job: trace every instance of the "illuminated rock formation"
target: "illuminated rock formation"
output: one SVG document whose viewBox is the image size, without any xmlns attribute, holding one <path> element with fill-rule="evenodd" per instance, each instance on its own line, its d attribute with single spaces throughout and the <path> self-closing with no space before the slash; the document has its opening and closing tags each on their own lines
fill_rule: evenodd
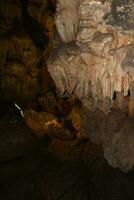
<svg viewBox="0 0 134 200">
<path fill-rule="evenodd" d="M 55 18 L 55 22 L 56 24 L 57 30 L 60 36 L 62 41 L 66 43 L 67 42 L 69 42 L 75 39 L 77 33 L 78 17 L 78 8 L 79 0 L 71 1 L 73 0 L 58 0 L 57 9 Z"/>
<path fill-rule="evenodd" d="M 130 26 L 125 25 L 125 28 L 122 24 L 124 15 L 125 23 L 130 25 L 130 20 L 133 25 L 133 18 L 131 16 L 133 5 L 132 1 L 130 6 L 129 4 L 127 12 L 129 15 L 128 19 L 126 16 L 126 10 L 124 10 L 124 14 L 119 12 L 123 5 L 123 3 L 117 4 L 114 0 L 111 6 L 111 3 L 106 1 L 103 3 L 99 1 L 94 1 L 85 0 L 76 2 L 75 7 L 73 4 L 68 17 L 68 11 L 69 7 L 67 4 L 64 4 L 65 7 L 59 11 L 59 3 L 58 6 L 56 16 L 56 26 L 62 41 L 68 44 L 61 45 L 53 51 L 48 61 L 48 69 L 56 85 L 58 94 L 63 97 L 67 97 L 73 95 L 82 102 L 83 106 L 87 113 L 84 124 L 92 122 L 92 116 L 90 116 L 90 112 L 97 115 L 97 109 L 105 113 L 107 120 L 109 116 L 108 114 L 113 109 L 119 109 L 119 112 L 129 114 L 132 118 L 134 114 L 133 85 L 134 76 L 133 63 L 134 33 Z M 106 135 L 100 139 L 104 149 L 104 154 L 109 163 L 114 167 L 120 167 L 123 171 L 127 171 L 133 167 L 134 161 L 130 162 L 131 156 L 125 159 L 126 151 L 133 156 L 132 149 L 129 147 L 134 145 L 133 140 L 132 130 L 130 130 L 133 126 L 127 129 L 122 127 L 122 123 L 119 123 L 119 130 L 112 130 L 112 134 Z M 91 136 L 89 131 L 98 133 L 91 127 L 86 126 L 82 129 Z M 97 131 L 101 129 L 100 125 L 102 121 L 102 113 L 99 118 L 95 118 L 99 120 Z M 129 131 L 129 137 L 125 140 L 122 138 L 127 137 L 127 131 Z M 118 119 L 118 114 L 114 115 L 115 121 Z M 116 21 L 115 16 L 118 16 L 120 23 Z M 73 27 L 72 24 L 75 24 L 75 29 L 69 29 L 69 27 Z M 127 146 L 125 151 L 121 146 L 121 145 Z M 118 149 L 118 157 L 115 152 L 115 148 Z M 77 6 L 78 8 L 78 16 L 76 21 Z M 119 137 L 117 140 L 115 132 Z M 71 16 L 71 20 L 63 20 L 70 18 Z M 117 142 L 114 141 L 116 137 Z M 104 132 L 105 128 L 101 131 Z M 84 117 L 82 116 L 82 121 Z"/>
</svg>

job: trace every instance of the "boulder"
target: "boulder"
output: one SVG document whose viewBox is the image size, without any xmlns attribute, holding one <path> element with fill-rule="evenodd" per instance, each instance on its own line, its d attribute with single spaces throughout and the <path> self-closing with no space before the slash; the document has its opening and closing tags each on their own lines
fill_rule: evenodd
<svg viewBox="0 0 134 200">
<path fill-rule="evenodd" d="M 118 129 L 113 135 L 109 135 L 109 141 L 111 142 L 106 142 L 106 140 L 104 146 L 103 144 L 104 155 L 106 159 L 111 166 L 115 168 L 120 168 L 123 172 L 127 172 L 133 169 L 134 167 L 134 130 L 134 126 L 133 119 L 128 119 L 123 123 L 122 121 L 122 125 L 119 131 Z"/>
<path fill-rule="evenodd" d="M 104 138 L 102 138 L 105 126 L 106 121 L 106 117 L 102 111 L 98 110 L 97 110 L 93 112 L 86 110 L 88 109 L 82 108 L 81 115 L 81 131 L 86 134 L 91 142 L 98 144 L 102 144 L 102 139 Z"/>
</svg>

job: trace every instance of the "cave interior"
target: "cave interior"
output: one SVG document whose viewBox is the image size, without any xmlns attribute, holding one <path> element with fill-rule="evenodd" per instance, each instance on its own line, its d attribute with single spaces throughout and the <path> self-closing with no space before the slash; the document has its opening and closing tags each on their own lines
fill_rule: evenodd
<svg viewBox="0 0 134 200">
<path fill-rule="evenodd" d="M 132 200 L 134 195 L 134 92 L 134 0 L 0 0 L 0 7 L 0 200 L 123 200 Z"/>
</svg>

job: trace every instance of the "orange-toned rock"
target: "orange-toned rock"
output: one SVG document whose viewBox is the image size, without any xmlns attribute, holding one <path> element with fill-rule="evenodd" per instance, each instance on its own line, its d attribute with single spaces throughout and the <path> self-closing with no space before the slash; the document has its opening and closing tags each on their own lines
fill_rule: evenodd
<svg viewBox="0 0 134 200">
<path fill-rule="evenodd" d="M 33 110 L 26 110 L 25 109 L 24 114 L 25 121 L 27 125 L 37 137 L 44 137 L 44 136 L 49 134 L 53 131 L 55 131 L 62 127 L 62 126 L 58 121 L 58 120 L 53 114 L 44 112 L 37 112 Z"/>
</svg>

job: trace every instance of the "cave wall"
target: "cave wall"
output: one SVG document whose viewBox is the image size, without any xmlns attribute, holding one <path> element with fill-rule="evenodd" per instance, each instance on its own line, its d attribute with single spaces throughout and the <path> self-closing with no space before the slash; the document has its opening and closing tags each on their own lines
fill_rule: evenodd
<svg viewBox="0 0 134 200">
<path fill-rule="evenodd" d="M 119 0 L 107 1 L 75 0 L 77 1 L 65 0 L 57 0 L 57 7 L 55 0 L 48 1 L 44 0 L 37 1 L 33 0 L 16 0 L 12 1 L 6 0 L 0 1 L 0 14 L 1 18 L 0 29 L 0 99 L 16 102 L 25 107 L 37 109 L 24 111 L 25 115 L 25 121 L 32 131 L 35 131 L 37 136 L 41 137 L 50 129 L 56 131 L 57 126 L 63 134 L 64 130 L 64 123 L 59 123 L 57 112 L 63 118 L 71 121 L 78 137 L 80 133 L 87 134 L 91 141 L 102 145 L 105 157 L 109 164 L 115 168 L 119 167 L 122 171 L 127 172 L 133 169 L 134 165 L 134 135 L 133 137 L 134 95 L 134 76 L 133 63 L 134 37 L 133 26 L 134 22 L 133 15 L 133 1 L 128 2 Z M 38 109 L 46 112 L 37 112 Z M 76 100 L 80 103 L 76 106 Z M 39 105 L 33 106 L 34 102 Z M 55 95 L 55 88 L 57 92 Z M 48 59 L 46 66 L 46 61 Z"/>
<path fill-rule="evenodd" d="M 71 5 L 64 1 L 64 6 L 59 0 L 57 7 L 55 20 L 57 31 L 62 42 L 58 46 L 51 54 L 47 63 L 48 69 L 55 83 L 57 90 L 57 94 L 62 97 L 68 97 L 75 96 L 76 99 L 80 100 L 82 104 L 81 113 L 81 131 L 88 135 L 91 141 L 102 144 L 104 155 L 109 164 L 115 168 L 119 167 L 122 171 L 127 172 L 133 169 L 134 165 L 134 161 L 133 156 L 134 152 L 133 119 L 134 110 L 133 87 L 134 80 L 133 71 L 133 60 L 134 36 L 133 27 L 134 23 L 133 14 L 133 2 L 116 0 L 110 1 L 80 0 Z"/>
<path fill-rule="evenodd" d="M 73 0 L 57 0 L 57 6 L 55 18 L 55 22 L 57 29 L 58 32 L 60 36 L 62 41 L 66 43 L 67 42 L 74 41 L 77 33 L 78 19 L 79 21 L 78 12 L 78 8 L 79 0 L 71 1 Z"/>
<path fill-rule="evenodd" d="M 104 4 L 100 2 L 84 0 L 82 1 L 74 2 L 78 5 L 72 5 L 72 14 L 69 6 L 67 4 L 65 10 L 64 7 L 60 8 L 61 12 L 59 14 L 59 6 L 62 6 L 59 2 L 56 15 L 56 25 L 60 35 L 61 39 L 66 45 L 60 47 L 53 52 L 48 62 L 48 69 L 55 81 L 58 91 L 62 96 L 67 95 L 71 95 L 72 91 L 74 92 L 78 99 L 82 100 L 83 104 L 89 109 L 89 105 L 92 99 L 94 105 L 91 105 L 91 109 L 97 107 L 107 113 L 109 112 L 113 104 L 113 99 L 116 92 L 123 92 L 124 96 L 128 95 L 129 89 L 132 97 L 132 86 L 133 78 L 132 74 L 133 68 L 131 61 L 133 56 L 129 52 L 133 50 L 134 35 L 131 30 L 126 31 L 122 27 L 112 26 L 107 23 L 110 17 L 111 7 L 110 3 L 106 1 Z M 70 10 L 70 14 L 71 21 L 67 20 L 66 24 L 64 23 L 63 16 L 64 15 L 68 18 L 68 10 Z M 77 7 L 79 7 L 77 21 L 76 18 Z M 74 23 L 77 31 L 71 28 Z M 70 38 L 67 36 L 70 31 Z"/>
<path fill-rule="evenodd" d="M 17 0 L 2 0 L 0 3 L 0 14 L 1 18 L 0 23 L 0 99 L 4 101 L 16 102 L 23 105 L 34 104 L 34 102 L 38 102 L 38 99 L 45 96 L 46 92 L 51 90 L 51 79 L 48 72 L 46 68 L 46 60 L 50 52 L 53 47 L 53 41 L 55 25 L 54 24 L 55 2 L 54 0 L 49 1 L 45 0 L 36 1 L 32 0 L 23 0 L 25 1 Z M 43 74 L 45 78 L 41 78 Z"/>
</svg>

